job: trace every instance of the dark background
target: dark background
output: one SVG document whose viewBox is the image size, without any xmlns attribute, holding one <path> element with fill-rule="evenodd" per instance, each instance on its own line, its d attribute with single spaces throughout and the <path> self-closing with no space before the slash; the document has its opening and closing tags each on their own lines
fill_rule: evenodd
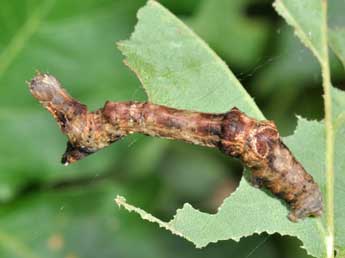
<svg viewBox="0 0 345 258">
<path fill-rule="evenodd" d="M 148 211 L 167 222 L 186 201 L 199 210 L 214 213 L 223 200 L 235 190 L 241 177 L 242 169 L 239 163 L 224 156 L 218 151 L 177 142 L 134 135 L 76 164 L 66 168 L 58 163 L 65 146 L 65 140 L 52 118 L 30 95 L 24 82 L 32 78 L 36 69 L 54 74 L 63 82 L 72 95 L 93 109 L 101 107 L 105 100 L 145 100 L 145 95 L 136 76 L 122 64 L 123 57 L 115 45 L 116 41 L 128 38 L 136 22 L 136 12 L 146 1 L 100 0 L 71 1 L 3 0 L 0 6 L 0 257 L 62 257 L 66 258 L 89 257 L 148 257 L 251 257 L 307 257 L 305 251 L 299 248 L 302 243 L 294 238 L 283 236 L 262 234 L 244 238 L 238 243 L 230 240 L 212 244 L 201 250 L 197 249 L 190 243 L 116 206 L 114 200 L 117 194 L 125 195 L 129 202 Z M 323 113 L 321 78 L 319 65 L 307 49 L 303 47 L 292 31 L 274 11 L 271 1 L 239 0 L 161 0 L 162 4 L 184 21 L 220 55 L 255 100 L 267 118 L 275 121 L 283 136 L 292 134 L 296 124 L 296 114 L 309 119 L 322 119 Z M 335 86 L 345 89 L 345 79 L 339 62 L 332 56 L 332 78 Z"/>
</svg>

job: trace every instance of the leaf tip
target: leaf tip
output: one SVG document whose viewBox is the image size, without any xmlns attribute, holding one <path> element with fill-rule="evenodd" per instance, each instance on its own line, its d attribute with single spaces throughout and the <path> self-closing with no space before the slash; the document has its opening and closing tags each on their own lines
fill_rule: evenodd
<svg viewBox="0 0 345 258">
<path fill-rule="evenodd" d="M 115 202 L 119 208 L 123 207 L 126 203 L 126 200 L 123 196 L 117 195 L 114 201 L 115 201 Z"/>
</svg>

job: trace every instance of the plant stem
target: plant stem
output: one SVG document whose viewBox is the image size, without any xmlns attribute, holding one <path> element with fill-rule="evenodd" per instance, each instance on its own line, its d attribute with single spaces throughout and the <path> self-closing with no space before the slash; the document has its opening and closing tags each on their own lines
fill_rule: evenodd
<svg viewBox="0 0 345 258">
<path fill-rule="evenodd" d="M 334 134 L 332 118 L 332 106 L 331 85 L 330 70 L 329 66 L 328 45 L 327 34 L 328 36 L 327 13 L 327 0 L 322 0 L 324 20 L 323 27 L 323 42 L 324 50 L 323 60 L 321 60 L 322 76 L 323 80 L 324 98 L 325 117 L 326 143 L 326 198 L 327 208 L 326 212 L 327 220 L 327 233 L 326 242 L 327 254 L 327 258 L 334 258 Z"/>
</svg>

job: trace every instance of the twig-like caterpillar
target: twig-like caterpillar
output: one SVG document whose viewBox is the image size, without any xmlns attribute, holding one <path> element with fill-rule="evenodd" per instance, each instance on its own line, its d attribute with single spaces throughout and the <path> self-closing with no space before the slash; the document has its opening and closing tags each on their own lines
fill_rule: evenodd
<svg viewBox="0 0 345 258">
<path fill-rule="evenodd" d="M 176 109 L 145 102 L 106 102 L 103 108 L 89 113 L 87 107 L 71 97 L 61 86 L 56 78 L 47 74 L 37 74 L 29 84 L 32 95 L 51 113 L 59 125 L 62 131 L 68 138 L 67 148 L 62 158 L 62 162 L 66 165 L 77 161 L 107 146 L 125 136 L 134 133 L 140 133 L 148 135 L 180 140 L 199 145 L 218 148 L 228 156 L 240 158 L 244 165 L 251 169 L 252 182 L 255 186 L 268 188 L 273 194 L 282 198 L 290 205 L 289 219 L 294 222 L 308 216 L 320 216 L 322 212 L 322 197 L 318 186 L 310 175 L 294 157 L 281 140 L 275 124 L 270 121 L 258 121 L 247 116 L 236 108 L 226 113 L 220 114 L 203 113 Z"/>
</svg>

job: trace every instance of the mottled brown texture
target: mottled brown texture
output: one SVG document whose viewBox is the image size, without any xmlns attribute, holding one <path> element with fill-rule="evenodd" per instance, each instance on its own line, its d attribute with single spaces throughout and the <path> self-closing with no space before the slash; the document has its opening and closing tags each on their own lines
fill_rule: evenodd
<svg viewBox="0 0 345 258">
<path fill-rule="evenodd" d="M 247 116 L 234 107 L 230 112 L 225 115 L 224 126 L 224 133 L 221 146 L 223 152 L 229 155 L 240 157 L 244 164 L 251 169 L 252 182 L 254 186 L 268 188 L 273 194 L 282 198 L 291 205 L 291 211 L 288 218 L 293 221 L 312 215 L 319 216 L 322 214 L 322 196 L 318 186 L 313 179 L 311 175 L 307 173 L 301 164 L 297 161 L 289 150 L 280 139 L 279 133 L 275 125 L 272 121 L 258 121 Z"/>
<path fill-rule="evenodd" d="M 89 113 L 87 107 L 69 96 L 53 76 L 46 74 L 38 74 L 29 84 L 31 93 L 53 116 L 59 125 L 62 131 L 68 138 L 67 148 L 61 161 L 66 165 L 77 161 L 105 147 L 129 134 L 136 133 L 173 139 L 182 140 L 186 142 L 204 146 L 218 148 L 227 155 L 241 159 L 244 165 L 251 169 L 252 182 L 254 186 L 267 188 L 275 195 L 280 197 L 290 204 L 291 210 L 288 217 L 293 222 L 308 216 L 320 216 L 322 212 L 322 197 L 318 186 L 310 175 L 304 169 L 281 140 L 277 129 L 274 123 L 270 121 L 258 121 L 247 116 L 236 108 L 224 114 L 210 114 L 176 109 L 144 102 L 106 102 L 103 108 Z"/>
</svg>

